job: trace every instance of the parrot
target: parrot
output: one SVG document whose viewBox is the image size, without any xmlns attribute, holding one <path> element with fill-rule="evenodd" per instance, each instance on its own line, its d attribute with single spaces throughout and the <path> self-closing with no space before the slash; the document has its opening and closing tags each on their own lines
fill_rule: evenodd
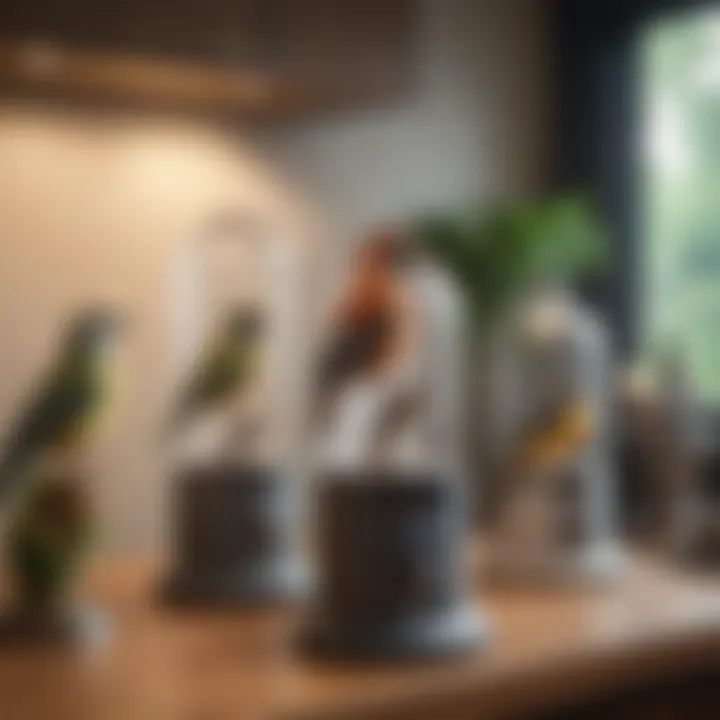
<svg viewBox="0 0 720 720">
<path fill-rule="evenodd" d="M 396 273 L 408 258 L 407 247 L 398 233 L 391 230 L 380 230 L 371 234 L 360 248 L 349 288 L 339 304 L 330 331 L 330 337 L 320 357 L 316 388 L 317 394 L 315 417 L 324 417 L 338 392 L 349 383 L 358 378 L 378 371 L 392 359 L 402 327 L 398 309 L 399 299 Z"/>
<path fill-rule="evenodd" d="M 109 343 L 115 339 L 123 322 L 118 314 L 107 308 L 95 308 L 80 313 L 70 324 L 61 342 L 59 358 L 9 435 L 4 455 L 0 460 L 0 503 L 26 479 L 33 463 L 43 451 L 54 448 L 64 448 L 82 444 L 96 416 L 103 408 L 107 390 L 106 350 Z"/>
<path fill-rule="evenodd" d="M 578 449 L 591 435 L 591 423 L 588 408 L 581 399 L 562 404 L 552 412 L 550 416 L 546 416 L 541 423 L 534 423 L 522 439 L 518 457 L 520 466 L 523 470 L 532 472 L 560 464 L 574 455 Z"/>
<path fill-rule="evenodd" d="M 25 605 L 31 608 L 51 607 L 64 596 L 82 560 L 91 547 L 94 531 L 89 500 L 81 485 L 68 478 L 38 483 L 31 492 L 22 510 L 11 525 L 8 540 L 8 560 L 16 592 Z"/>
<path fill-rule="evenodd" d="M 174 433 L 193 417 L 214 407 L 230 401 L 239 392 L 250 386 L 258 365 L 258 346 L 262 329 L 260 312 L 256 308 L 238 307 L 230 310 L 208 348 L 199 361 L 181 395 L 170 421 L 170 432 Z"/>
</svg>

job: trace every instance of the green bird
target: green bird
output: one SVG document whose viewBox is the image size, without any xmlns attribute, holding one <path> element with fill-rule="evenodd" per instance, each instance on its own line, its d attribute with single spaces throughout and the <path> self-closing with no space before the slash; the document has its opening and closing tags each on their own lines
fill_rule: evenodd
<svg viewBox="0 0 720 720">
<path fill-rule="evenodd" d="M 114 340 L 121 325 L 119 316 L 110 310 L 97 308 L 82 312 L 70 324 L 61 341 L 61 349 L 55 365 L 33 396 L 14 428 L 9 434 L 4 456 L 0 461 L 0 502 L 25 481 L 34 462 L 45 450 L 79 444 L 84 440 L 92 420 L 103 407 L 107 388 L 106 348 Z"/>
<path fill-rule="evenodd" d="M 71 479 L 57 480 L 42 480 L 34 485 L 23 507 L 11 525 L 8 540 L 8 561 L 16 594 L 26 607 L 33 608 L 51 607 L 65 595 L 92 543 L 94 531 L 90 503 L 81 483 Z"/>
<path fill-rule="evenodd" d="M 187 384 L 181 393 L 179 401 L 170 421 L 170 433 L 174 433 L 193 417 L 231 400 L 235 395 L 249 387 L 255 375 L 258 357 L 258 346 L 263 327 L 258 309 L 244 307 L 231 309 L 209 346 L 203 353 Z"/>
</svg>

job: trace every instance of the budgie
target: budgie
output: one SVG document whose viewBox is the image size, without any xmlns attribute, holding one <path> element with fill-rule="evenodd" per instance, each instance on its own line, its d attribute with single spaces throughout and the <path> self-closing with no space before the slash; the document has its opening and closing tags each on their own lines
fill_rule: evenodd
<svg viewBox="0 0 720 720">
<path fill-rule="evenodd" d="M 188 382 L 180 394 L 180 398 L 170 419 L 169 430 L 173 435 L 195 416 L 226 404 L 251 385 L 258 369 L 260 340 L 263 328 L 260 314 L 258 309 L 244 307 L 232 309 L 201 357 Z"/>
<path fill-rule="evenodd" d="M 79 445 L 84 441 L 94 419 L 103 408 L 108 382 L 107 353 L 108 345 L 115 339 L 122 324 L 119 315 L 107 309 L 94 309 L 82 313 L 74 319 L 61 341 L 61 349 L 55 365 L 36 392 L 9 435 L 4 455 L 0 463 L 0 502 L 21 485 L 30 474 L 34 462 L 45 450 Z"/>
<path fill-rule="evenodd" d="M 45 479 L 36 484 L 11 526 L 8 541 L 8 552 L 9 564 L 17 595 L 28 607 L 46 608 L 64 597 L 86 553 L 90 548 L 93 532 L 89 503 L 82 486 L 76 479 Z"/>
</svg>

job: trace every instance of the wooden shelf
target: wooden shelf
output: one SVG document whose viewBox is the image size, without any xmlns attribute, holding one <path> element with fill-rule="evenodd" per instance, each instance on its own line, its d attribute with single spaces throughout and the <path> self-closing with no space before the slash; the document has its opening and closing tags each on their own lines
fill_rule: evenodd
<svg viewBox="0 0 720 720">
<path fill-rule="evenodd" d="M 412 0 L 215 0 L 199 3 L 186 0 L 128 0 L 115 6 L 83 0 L 7 0 L 0 36 L 0 79 L 6 89 L 43 96 L 60 94 L 216 110 L 274 114 L 366 104 L 396 97 L 410 88 L 416 56 L 418 5 Z"/>
<path fill-rule="evenodd" d="M 274 114 L 332 104 L 340 96 L 327 89 L 297 80 L 291 81 L 256 71 L 235 70 L 224 67 L 89 50 L 71 49 L 55 45 L 6 42 L 0 45 L 0 79 L 6 88 L 33 95 L 96 98 L 177 108 L 200 108 L 212 111 L 235 110 L 252 114 Z"/>
<path fill-rule="evenodd" d="M 482 606 L 494 628 L 493 642 L 467 659 L 446 666 L 317 667 L 294 658 L 287 645 L 294 623 L 293 613 L 268 612 L 238 613 L 169 612 L 152 604 L 153 563 L 142 559 L 107 563 L 94 569 L 88 577 L 89 593 L 115 615 L 115 636 L 107 648 L 89 653 L 0 650 L 0 696 L 3 716 L 17 720 L 41 720 L 46 717 L 69 718 L 167 720 L 183 717 L 233 718 L 279 717 L 298 718 L 451 718 L 489 717 L 551 709 L 571 701 L 581 701 L 714 667 L 720 662 L 720 582 L 690 577 L 643 557 L 638 557 L 624 584 L 601 591 L 527 591 L 486 588 L 481 594 Z"/>
</svg>

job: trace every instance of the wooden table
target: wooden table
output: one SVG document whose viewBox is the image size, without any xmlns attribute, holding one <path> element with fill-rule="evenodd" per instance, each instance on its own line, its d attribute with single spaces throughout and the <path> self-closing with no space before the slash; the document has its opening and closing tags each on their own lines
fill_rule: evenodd
<svg viewBox="0 0 720 720">
<path fill-rule="evenodd" d="M 89 594 L 111 612 L 115 621 L 114 635 L 106 645 L 90 651 L 0 649 L 0 719 L 5 720 L 214 720 L 261 717 L 444 718 L 489 717 L 553 707 L 562 703 L 690 672 L 720 665 L 720 580 L 695 579 L 643 558 L 636 559 L 623 585 L 599 593 L 479 589 L 482 605 L 494 629 L 494 641 L 467 659 L 440 666 L 321 667 L 301 662 L 287 649 L 294 619 L 292 613 L 270 612 L 212 614 L 168 612 L 149 600 L 154 576 L 151 562 L 136 560 L 107 562 L 88 573 Z"/>
</svg>

